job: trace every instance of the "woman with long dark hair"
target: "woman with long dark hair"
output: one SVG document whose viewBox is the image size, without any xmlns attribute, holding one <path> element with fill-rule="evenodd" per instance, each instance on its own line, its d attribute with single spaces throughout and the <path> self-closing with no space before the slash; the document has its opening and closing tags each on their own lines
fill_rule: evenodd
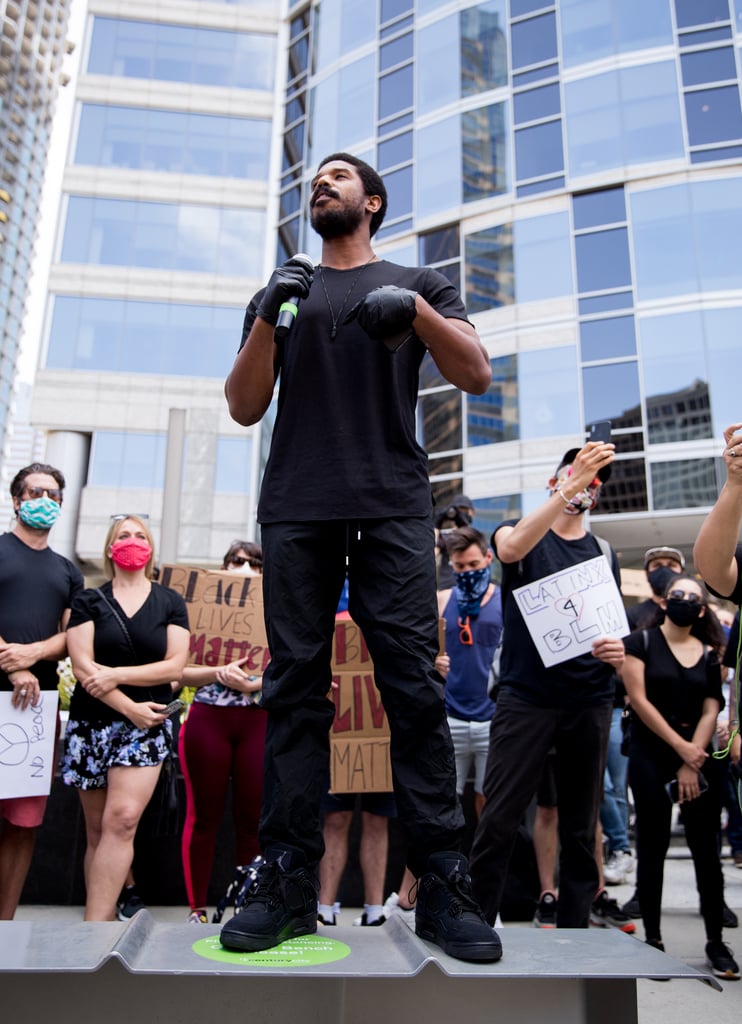
<svg viewBox="0 0 742 1024">
<path fill-rule="evenodd" d="M 625 639 L 626 655 L 622 676 L 635 717 L 629 753 L 629 778 L 635 804 L 637 825 L 637 887 L 647 944 L 664 950 L 660 928 L 664 862 L 669 847 L 673 800 L 679 801 L 680 814 L 693 860 L 707 940 L 705 948 L 707 962 L 717 976 L 729 979 L 739 978 L 739 967 L 722 939 L 723 881 L 717 841 L 720 785 L 719 764 L 711 755 L 717 717 L 723 705 L 719 653 L 723 645 L 723 631 L 708 604 L 708 595 L 701 581 L 685 574 L 672 576 L 661 604 L 666 616 L 661 626 L 635 632 Z"/>
</svg>

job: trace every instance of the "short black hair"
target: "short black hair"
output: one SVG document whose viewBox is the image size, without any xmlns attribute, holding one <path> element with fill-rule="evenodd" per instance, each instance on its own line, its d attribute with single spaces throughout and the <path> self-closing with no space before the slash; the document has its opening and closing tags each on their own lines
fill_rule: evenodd
<svg viewBox="0 0 742 1024">
<path fill-rule="evenodd" d="M 357 169 L 367 196 L 378 195 L 382 200 L 380 208 L 372 216 L 370 223 L 370 237 L 373 237 L 383 222 L 387 209 L 388 203 L 387 190 L 379 173 L 367 163 L 354 155 L 344 152 L 337 152 L 327 156 L 320 161 L 317 166 L 318 171 L 327 164 L 336 161 L 343 161 L 352 165 Z"/>
<path fill-rule="evenodd" d="M 30 474 L 41 473 L 52 476 L 57 484 L 60 490 L 64 490 L 65 486 L 65 479 L 61 471 L 49 464 L 33 463 L 19 470 L 11 482 L 9 490 L 12 498 L 20 498 L 25 487 L 25 480 Z"/>
<path fill-rule="evenodd" d="M 485 535 L 475 528 L 471 526 L 465 526 L 452 529 L 446 534 L 446 549 L 450 557 L 451 553 L 461 552 L 474 545 L 478 546 L 482 553 L 486 555 L 488 548 L 488 544 Z"/>
</svg>

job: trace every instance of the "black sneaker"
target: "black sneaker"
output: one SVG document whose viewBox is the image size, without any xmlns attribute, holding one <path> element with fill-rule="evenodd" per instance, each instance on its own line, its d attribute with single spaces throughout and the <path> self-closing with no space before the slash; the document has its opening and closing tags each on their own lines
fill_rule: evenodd
<svg viewBox="0 0 742 1024">
<path fill-rule="evenodd" d="M 740 975 L 739 967 L 733 957 L 730 948 L 720 941 L 709 941 L 705 947 L 706 960 L 715 975 L 719 977 L 731 980 L 739 979 Z"/>
<path fill-rule="evenodd" d="M 622 905 L 621 909 L 627 916 L 633 919 L 641 919 L 641 910 L 637 890 L 635 890 L 631 898 Z"/>
<path fill-rule="evenodd" d="M 472 893 L 467 859 L 456 851 L 432 854 L 428 863 L 428 870 L 418 881 L 415 921 L 415 932 L 419 937 L 435 943 L 450 956 L 467 961 L 494 962 L 502 957 L 502 947 L 498 935 L 488 924 Z"/>
<path fill-rule="evenodd" d="M 627 913 L 619 907 L 617 901 L 609 897 L 606 890 L 601 890 L 592 905 L 590 915 L 590 925 L 598 927 L 613 927 L 627 934 L 633 934 L 637 928 Z"/>
<path fill-rule="evenodd" d="M 145 904 L 137 892 L 135 884 L 124 888 L 121 893 L 117 901 L 116 916 L 119 921 L 125 921 L 133 918 L 136 913 L 145 908 Z"/>
<path fill-rule="evenodd" d="M 318 886 L 314 875 L 308 870 L 303 852 L 294 848 L 273 848 L 265 851 L 265 862 L 257 869 L 256 878 L 247 895 L 243 908 L 222 929 L 219 939 L 225 948 L 246 951 L 258 951 L 271 948 L 292 937 L 315 933 L 317 929 L 317 902 Z"/>
<path fill-rule="evenodd" d="M 739 924 L 738 916 L 725 902 L 723 905 L 723 928 L 737 928 Z"/>
<path fill-rule="evenodd" d="M 548 891 L 541 897 L 534 916 L 533 923 L 534 927 L 541 928 L 557 928 L 557 916 L 558 900 L 553 892 Z"/>
</svg>

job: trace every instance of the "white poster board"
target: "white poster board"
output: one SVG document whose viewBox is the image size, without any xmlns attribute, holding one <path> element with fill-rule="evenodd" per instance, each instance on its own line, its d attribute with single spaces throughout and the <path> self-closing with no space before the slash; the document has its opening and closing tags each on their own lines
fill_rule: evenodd
<svg viewBox="0 0 742 1024">
<path fill-rule="evenodd" d="M 0 799 L 48 795 L 51 788 L 55 758 L 55 736 L 57 716 L 58 692 L 54 691 L 41 691 L 38 702 L 24 711 L 14 708 L 11 703 L 12 693 L 0 692 Z"/>
<path fill-rule="evenodd" d="M 591 651 L 594 641 L 602 637 L 624 637 L 630 631 L 621 595 L 607 559 L 601 555 L 513 590 L 513 594 L 531 637 L 546 668 Z"/>
</svg>

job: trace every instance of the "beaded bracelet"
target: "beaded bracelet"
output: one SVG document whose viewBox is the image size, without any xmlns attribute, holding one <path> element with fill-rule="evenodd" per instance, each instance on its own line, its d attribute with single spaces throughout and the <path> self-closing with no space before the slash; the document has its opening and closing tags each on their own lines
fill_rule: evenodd
<svg viewBox="0 0 742 1024">
<path fill-rule="evenodd" d="M 558 493 L 566 505 L 571 504 L 571 499 L 569 499 L 564 495 L 560 486 L 555 487 L 555 492 Z"/>
</svg>

